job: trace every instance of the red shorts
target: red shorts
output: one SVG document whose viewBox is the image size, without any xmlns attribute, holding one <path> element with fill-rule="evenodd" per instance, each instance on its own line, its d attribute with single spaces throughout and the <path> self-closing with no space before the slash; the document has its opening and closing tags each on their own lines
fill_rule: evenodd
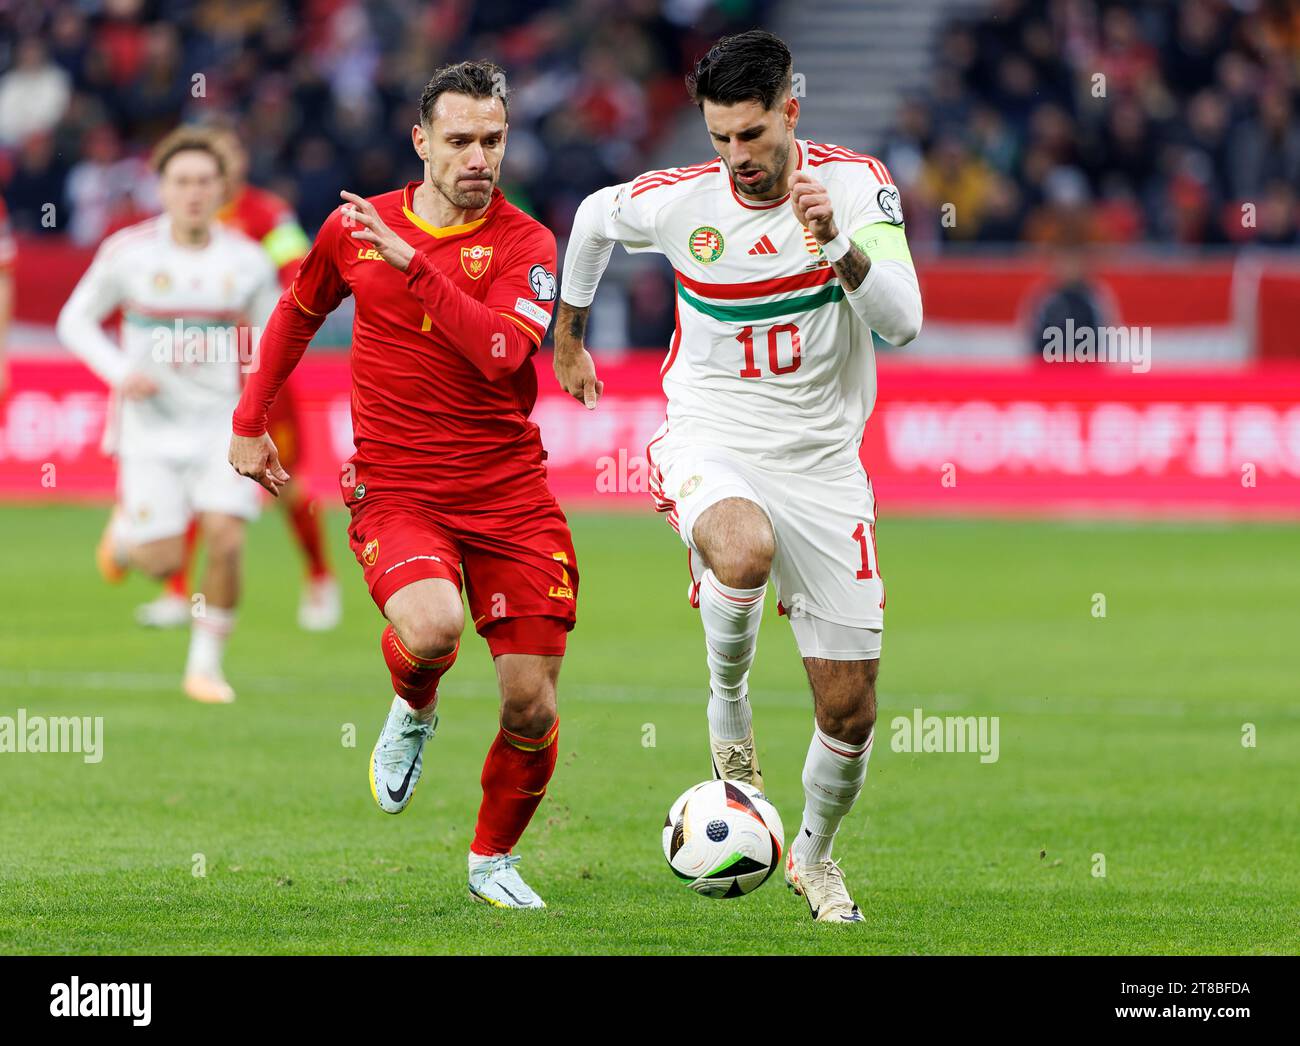
<svg viewBox="0 0 1300 1046">
<path fill-rule="evenodd" d="M 285 383 L 278 393 L 269 410 L 267 420 L 267 431 L 276 446 L 281 465 L 287 470 L 292 471 L 300 459 L 302 451 L 300 434 L 302 430 L 297 405 L 290 383 Z"/>
<path fill-rule="evenodd" d="M 475 630 L 486 639 L 493 656 L 508 653 L 561 656 L 576 619 L 577 562 L 566 518 L 553 498 L 523 507 L 471 512 L 443 511 L 407 491 L 366 491 L 360 499 L 354 496 L 359 487 L 344 492 L 353 517 L 349 530 L 351 548 L 362 566 L 372 598 L 381 611 L 394 593 L 415 581 L 441 577 L 465 588 Z"/>
</svg>

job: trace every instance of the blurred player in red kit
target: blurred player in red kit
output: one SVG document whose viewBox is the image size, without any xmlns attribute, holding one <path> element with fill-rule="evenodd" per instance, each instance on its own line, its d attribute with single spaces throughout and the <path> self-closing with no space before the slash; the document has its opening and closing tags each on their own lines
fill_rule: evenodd
<svg viewBox="0 0 1300 1046">
<path fill-rule="evenodd" d="M 342 471 L 341 492 L 352 514 L 349 538 L 374 600 L 388 622 L 380 642 L 396 696 L 371 758 L 370 789 L 381 810 L 396 814 L 406 807 L 421 773 L 423 748 L 437 727 L 438 681 L 455 661 L 464 624 L 461 577 L 475 626 L 493 655 L 500 691 L 500 727 L 482 771 L 483 797 L 468 860 L 471 897 L 502 908 L 544 908 L 544 903 L 519 875 L 514 848 L 539 805 L 555 766 L 558 730 L 556 683 L 575 614 L 578 577 L 568 522 L 547 487 L 539 430 L 528 418 L 538 393 L 532 356 L 544 338 L 556 296 L 554 235 L 509 203 L 497 187 L 507 132 L 508 104 L 504 73 L 491 62 L 465 62 L 438 70 L 423 92 L 411 140 L 423 164 L 423 180 L 366 200 L 344 190 L 345 204 L 331 214 L 267 325 L 256 366 L 234 414 L 230 461 L 237 471 L 277 494 L 289 478 L 267 426 L 267 410 L 324 317 L 351 293 L 356 304 L 351 361 L 355 454 Z"/>
<path fill-rule="evenodd" d="M 226 159 L 226 201 L 217 215 L 218 220 L 260 243 L 277 270 L 282 286 L 288 288 L 311 244 L 288 203 L 274 193 L 247 183 L 249 158 L 233 128 L 224 125 L 215 129 L 214 140 Z M 329 631 L 341 621 L 341 600 L 338 584 L 330 568 L 317 513 L 317 502 L 303 484 L 291 480 L 280 493 L 280 505 L 304 560 L 307 574 L 298 609 L 298 625 L 307 631 Z M 197 533 L 193 527 L 186 535 L 185 564 L 169 579 L 166 591 L 157 599 L 138 608 L 137 621 L 149 627 L 179 627 L 190 623 L 188 579 Z M 271 409 L 267 427 L 279 450 L 281 464 L 293 470 L 302 453 L 301 424 L 291 382 L 282 388 Z"/>
<path fill-rule="evenodd" d="M 2 198 L 0 201 L 0 400 L 7 393 L 9 382 L 8 363 L 5 348 L 13 307 L 13 271 L 16 258 L 16 245 L 9 226 L 8 214 Z"/>
</svg>

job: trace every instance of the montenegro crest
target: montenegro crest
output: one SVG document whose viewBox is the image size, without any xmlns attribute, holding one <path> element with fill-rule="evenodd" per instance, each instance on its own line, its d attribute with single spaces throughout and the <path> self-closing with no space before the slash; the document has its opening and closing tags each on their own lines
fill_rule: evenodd
<svg viewBox="0 0 1300 1046">
<path fill-rule="evenodd" d="M 486 271 L 491 259 L 493 247 L 476 244 L 469 247 L 461 247 L 460 252 L 460 259 L 463 270 L 473 279 L 478 279 Z"/>
<path fill-rule="evenodd" d="M 379 539 L 372 539 L 363 547 L 363 561 L 366 566 L 374 566 L 378 558 L 379 546 Z"/>
</svg>

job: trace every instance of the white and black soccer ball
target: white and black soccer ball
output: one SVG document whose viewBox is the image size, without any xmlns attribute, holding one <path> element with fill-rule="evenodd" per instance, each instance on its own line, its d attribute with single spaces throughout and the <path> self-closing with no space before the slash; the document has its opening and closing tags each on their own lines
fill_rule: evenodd
<svg viewBox="0 0 1300 1046">
<path fill-rule="evenodd" d="M 663 848 L 670 867 L 679 880 L 701 895 L 714 898 L 736 898 L 757 889 L 780 865 L 784 850 L 784 830 L 779 814 L 761 791 L 745 782 L 712 780 L 691 787 L 672 804 L 663 826 Z"/>
</svg>

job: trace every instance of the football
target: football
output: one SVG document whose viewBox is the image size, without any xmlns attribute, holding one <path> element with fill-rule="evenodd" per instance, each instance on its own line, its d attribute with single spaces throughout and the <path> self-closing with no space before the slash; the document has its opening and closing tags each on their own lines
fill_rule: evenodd
<svg viewBox="0 0 1300 1046">
<path fill-rule="evenodd" d="M 758 888 L 780 866 L 784 847 L 784 832 L 779 814 L 762 792 L 747 783 L 712 780 L 690 787 L 671 806 L 663 826 L 663 846 L 666 859 L 675 876 L 692 890 L 708 898 L 730 898 L 742 896 Z"/>
</svg>

